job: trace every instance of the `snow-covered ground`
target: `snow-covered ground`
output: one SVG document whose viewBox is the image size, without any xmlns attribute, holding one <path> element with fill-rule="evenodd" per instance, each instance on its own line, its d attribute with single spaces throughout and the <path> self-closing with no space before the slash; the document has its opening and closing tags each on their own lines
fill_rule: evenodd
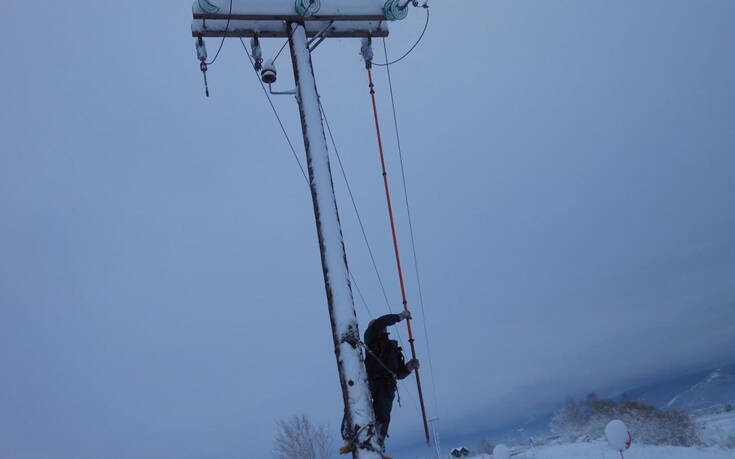
<svg viewBox="0 0 735 459">
<path fill-rule="evenodd" d="M 518 454 L 513 454 L 512 459 L 620 459 L 620 454 L 612 449 L 604 442 L 593 442 L 591 443 L 582 443 L 546 446 L 527 450 Z M 735 450 L 728 450 L 717 447 L 701 448 L 686 448 L 666 446 L 634 445 L 624 453 L 624 459 L 735 459 Z M 492 459 L 491 455 L 482 455 L 475 458 Z"/>
<path fill-rule="evenodd" d="M 688 448 L 668 446 L 657 446 L 643 445 L 634 443 L 630 450 L 624 452 L 624 459 L 735 459 L 735 412 L 730 412 L 701 417 L 695 420 L 700 427 L 701 440 L 707 445 L 703 447 Z M 592 442 L 568 444 L 554 444 L 532 447 L 519 447 L 511 448 L 511 459 L 620 459 L 620 454 L 610 448 L 607 442 L 601 440 Z M 476 459 L 496 459 L 490 454 L 475 456 Z"/>
<path fill-rule="evenodd" d="M 715 445 L 735 447 L 735 412 L 722 413 L 700 418 L 696 420 L 701 427 L 700 435 L 703 442 L 708 445 Z M 735 449 L 733 449 L 730 457 L 735 458 Z"/>
</svg>

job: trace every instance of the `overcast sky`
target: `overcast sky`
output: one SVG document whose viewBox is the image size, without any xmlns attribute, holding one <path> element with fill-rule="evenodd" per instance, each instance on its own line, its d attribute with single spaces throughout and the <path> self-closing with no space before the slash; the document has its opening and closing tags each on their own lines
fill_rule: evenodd
<svg viewBox="0 0 735 459">
<path fill-rule="evenodd" d="M 268 458 L 277 420 L 302 412 L 338 431 L 342 410 L 310 195 L 238 41 L 229 40 L 209 74 L 211 98 L 206 99 L 190 32 L 190 0 L 135 2 L 1 0 L 0 221 L 0 455 L 3 459 Z M 376 82 L 403 253 L 430 415 L 441 417 L 442 436 L 503 425 L 548 409 L 569 394 L 612 391 L 635 384 L 735 361 L 735 66 L 733 58 L 735 3 L 730 0 L 433 1 L 431 26 L 419 49 L 392 69 L 436 381 L 431 380 L 405 216 L 385 72 L 376 68 Z M 320 89 L 393 309 L 400 305 L 366 77 L 355 40 L 335 39 L 321 45 L 313 57 Z M 350 265 L 374 314 L 387 311 L 341 177 L 335 177 Z M 395 407 L 390 448 L 422 441 L 415 386 L 410 381 L 401 385 L 403 408 Z M 393 25 L 388 47 L 394 56 L 406 49 L 421 30 L 424 13 L 415 9 L 406 21 Z M 303 146 L 295 101 L 284 95 L 275 103 L 302 158 Z M 280 90 L 293 86 L 288 54 L 279 57 Z M 272 56 L 283 40 L 266 40 L 263 54 Z M 357 304 L 362 330 L 371 317 Z"/>
</svg>

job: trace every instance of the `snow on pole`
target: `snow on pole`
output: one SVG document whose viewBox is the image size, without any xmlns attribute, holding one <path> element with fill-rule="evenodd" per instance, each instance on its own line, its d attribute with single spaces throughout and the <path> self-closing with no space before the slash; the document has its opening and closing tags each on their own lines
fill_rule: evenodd
<svg viewBox="0 0 735 459">
<path fill-rule="evenodd" d="M 350 432 L 355 436 L 353 457 L 361 459 L 378 459 L 382 457 L 381 450 L 374 433 L 374 416 L 362 351 L 359 345 L 360 337 L 347 266 L 346 256 L 333 186 L 326 140 L 306 34 L 303 24 L 289 23 L 291 31 L 290 44 L 310 180 L 311 189 L 327 297 L 340 380 L 345 406 L 345 421 Z"/>
</svg>

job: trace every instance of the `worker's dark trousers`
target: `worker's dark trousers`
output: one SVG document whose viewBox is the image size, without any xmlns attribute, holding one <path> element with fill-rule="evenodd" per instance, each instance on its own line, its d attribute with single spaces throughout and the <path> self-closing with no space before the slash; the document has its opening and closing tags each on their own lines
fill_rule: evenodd
<svg viewBox="0 0 735 459">
<path fill-rule="evenodd" d="M 384 446 L 385 437 L 387 436 L 390 420 L 390 416 L 395 395 L 396 387 L 395 381 L 391 379 L 382 378 L 375 380 L 370 380 L 369 385 L 373 401 L 373 405 L 376 421 L 376 431 L 380 445 Z"/>
</svg>

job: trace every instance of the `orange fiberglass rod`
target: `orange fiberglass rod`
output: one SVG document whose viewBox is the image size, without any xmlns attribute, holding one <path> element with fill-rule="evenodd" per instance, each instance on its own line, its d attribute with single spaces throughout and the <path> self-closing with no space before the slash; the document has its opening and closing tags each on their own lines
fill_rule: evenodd
<svg viewBox="0 0 735 459">
<path fill-rule="evenodd" d="M 369 79 L 369 85 L 372 102 L 377 137 L 381 162 L 383 178 L 391 227 L 394 248 L 402 298 L 403 307 L 405 311 L 409 311 L 408 306 L 397 239 L 396 230 L 390 195 L 383 148 L 377 109 L 374 86 L 372 76 L 371 68 L 368 66 L 367 70 Z M 427 444 L 430 444 L 430 436 L 425 407 L 420 377 L 418 368 L 415 373 L 421 410 L 422 412 L 423 422 Z M 411 318 L 406 320 L 411 350 L 412 358 L 416 359 L 416 354 L 414 340 L 411 323 Z"/>
</svg>

